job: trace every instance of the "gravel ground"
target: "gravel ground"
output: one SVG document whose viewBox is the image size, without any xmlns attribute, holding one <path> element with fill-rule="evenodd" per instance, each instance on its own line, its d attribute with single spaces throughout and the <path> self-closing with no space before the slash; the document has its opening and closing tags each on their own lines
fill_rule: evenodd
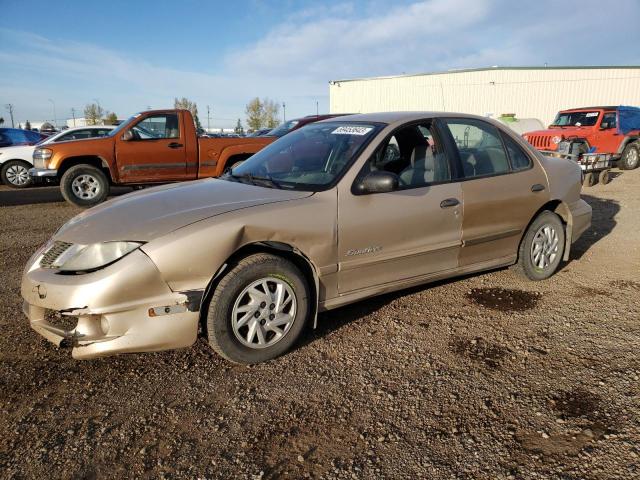
<svg viewBox="0 0 640 480">
<path fill-rule="evenodd" d="M 308 332 L 298 349 L 268 364 L 246 367 L 231 365 L 215 355 L 201 338 L 194 347 L 181 351 L 123 356 L 82 362 L 72 360 L 68 351 L 56 349 L 29 328 L 20 308 L 19 284 L 22 269 L 31 253 L 78 210 L 62 202 L 54 187 L 15 191 L 0 186 L 0 332 L 0 475 L 4 478 L 431 478 L 533 478 L 592 479 L 640 478 L 640 359 L 640 170 L 618 174 L 609 185 L 586 189 L 584 197 L 594 208 L 593 226 L 574 247 L 571 260 L 551 280 L 535 283 L 524 281 L 510 268 L 454 280 L 365 301 L 321 316 L 319 329 Z"/>
</svg>

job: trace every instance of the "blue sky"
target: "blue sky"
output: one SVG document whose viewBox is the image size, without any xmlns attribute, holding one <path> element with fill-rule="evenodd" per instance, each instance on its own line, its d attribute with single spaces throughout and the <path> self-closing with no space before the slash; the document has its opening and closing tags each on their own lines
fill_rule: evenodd
<svg viewBox="0 0 640 480">
<path fill-rule="evenodd" d="M 121 119 L 143 109 L 171 107 L 175 96 L 185 96 L 197 101 L 202 123 L 206 126 L 206 105 L 213 107 L 211 126 L 233 126 L 239 117 L 244 123 L 244 106 L 255 95 L 286 103 L 287 119 L 315 112 L 317 100 L 321 112 L 328 110 L 328 80 L 490 66 L 555 65 L 640 65 L 640 28 L 630 26 L 640 18 L 640 1 L 564 0 L 508 0 L 286 1 L 119 1 L 39 1 L 0 0 L 0 116 L 10 120 L 4 104 L 13 103 L 16 121 L 53 119 L 53 99 L 58 119 L 71 118 L 71 107 L 81 112 L 85 104 L 98 100 L 105 109 L 116 112 Z M 634 19 L 630 25 L 621 19 Z"/>
</svg>

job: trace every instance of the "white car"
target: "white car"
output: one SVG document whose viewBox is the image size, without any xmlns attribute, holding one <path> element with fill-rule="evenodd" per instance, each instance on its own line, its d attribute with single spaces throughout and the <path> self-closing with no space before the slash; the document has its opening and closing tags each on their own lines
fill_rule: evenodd
<svg viewBox="0 0 640 480">
<path fill-rule="evenodd" d="M 29 186 L 32 180 L 27 171 L 33 167 L 32 155 L 36 146 L 32 145 L 24 145 L 22 146 L 16 146 L 0 148 L 0 176 L 3 183 L 11 187 L 18 188 L 23 188 Z M 109 134 L 116 126 L 90 126 L 73 128 L 64 130 L 41 141 L 37 146 L 53 143 L 104 136 Z"/>
</svg>

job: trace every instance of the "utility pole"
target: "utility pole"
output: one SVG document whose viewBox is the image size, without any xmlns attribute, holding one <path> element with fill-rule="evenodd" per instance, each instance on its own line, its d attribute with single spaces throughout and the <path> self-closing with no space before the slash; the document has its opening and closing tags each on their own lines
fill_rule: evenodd
<svg viewBox="0 0 640 480">
<path fill-rule="evenodd" d="M 13 105 L 11 104 L 6 104 L 5 106 L 8 111 L 9 111 L 11 119 L 12 128 L 15 128 L 14 122 L 13 109 Z"/>
<path fill-rule="evenodd" d="M 316 99 L 316 116 L 319 116 L 319 103 Z"/>
<path fill-rule="evenodd" d="M 207 105 L 207 132 L 211 131 L 210 130 L 210 107 L 211 106 Z"/>
<path fill-rule="evenodd" d="M 52 103 L 53 107 L 53 109 L 54 119 L 53 117 L 54 122 L 54 126 L 57 130 L 57 119 L 56 108 L 54 100 L 50 99 L 47 100 Z"/>
<path fill-rule="evenodd" d="M 286 121 L 286 107 L 285 102 L 282 103 L 283 109 L 283 123 L 287 122 Z"/>
<path fill-rule="evenodd" d="M 75 108 L 72 108 L 71 110 L 73 121 L 73 125 L 75 128 L 76 124 L 75 119 L 76 121 L 75 114 Z"/>
</svg>

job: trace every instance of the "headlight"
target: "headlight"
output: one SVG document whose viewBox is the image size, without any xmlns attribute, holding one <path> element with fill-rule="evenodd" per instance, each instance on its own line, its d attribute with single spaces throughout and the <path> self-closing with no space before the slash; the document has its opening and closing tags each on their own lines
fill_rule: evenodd
<svg viewBox="0 0 640 480">
<path fill-rule="evenodd" d="M 558 144 L 563 140 L 562 136 L 555 136 L 553 137 L 552 138 L 552 142 L 557 145 Z"/>
<path fill-rule="evenodd" d="M 62 271 L 86 271 L 95 270 L 106 266 L 114 262 L 140 247 L 143 243 L 126 241 L 118 242 L 111 242 L 97 243 L 89 245 L 80 245 L 74 244 L 58 256 L 51 264 L 51 268 L 56 268 Z"/>
<path fill-rule="evenodd" d="M 33 153 L 33 159 L 36 160 L 36 159 L 43 160 L 48 160 L 51 158 L 52 154 L 53 153 L 51 149 L 43 148 L 36 148 Z"/>
</svg>

